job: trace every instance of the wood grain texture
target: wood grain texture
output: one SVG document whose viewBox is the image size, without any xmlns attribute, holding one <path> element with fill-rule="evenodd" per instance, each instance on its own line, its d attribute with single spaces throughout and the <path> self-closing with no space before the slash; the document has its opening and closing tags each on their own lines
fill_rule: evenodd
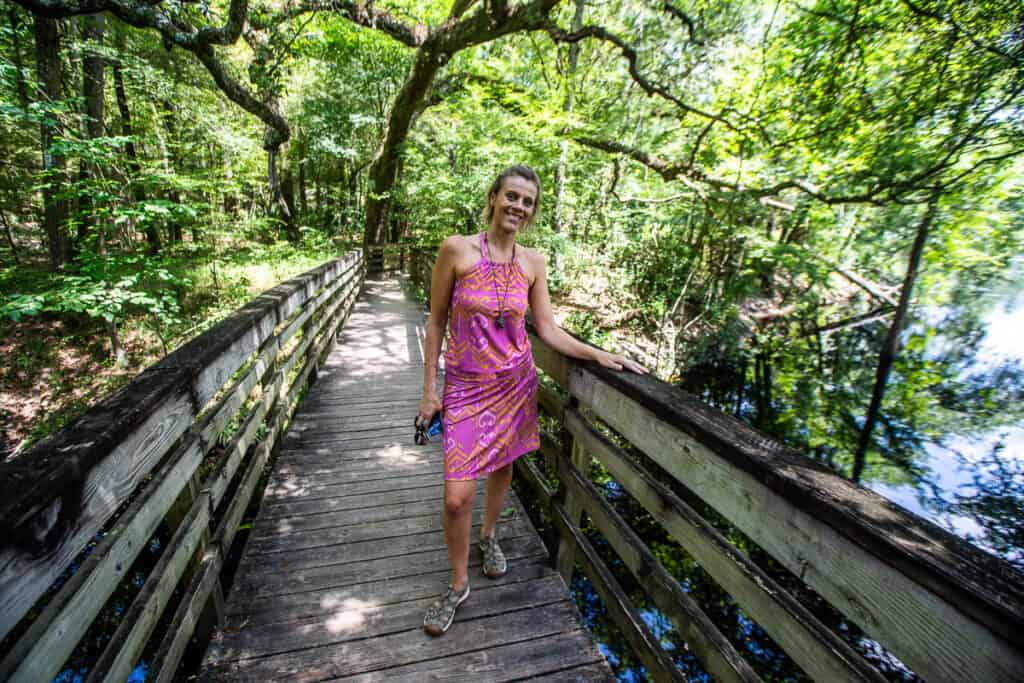
<svg viewBox="0 0 1024 683">
<path fill-rule="evenodd" d="M 833 633 L 668 488 L 656 480 L 617 447 L 592 429 L 578 413 L 571 411 L 566 416 L 566 426 L 607 469 L 616 481 L 625 488 L 736 601 L 753 619 L 759 623 L 815 681 L 884 681 L 881 675 L 843 641 Z"/>
<path fill-rule="evenodd" d="M 60 432 L 45 446 L 18 459 L 37 464 L 35 456 L 46 455 L 46 462 L 25 482 L 3 478 L 9 473 L 0 465 L 0 527 L 3 531 L 0 552 L 0 637 L 7 633 L 137 488 L 190 425 L 194 414 L 193 404 L 181 384 L 183 376 L 147 371 L 154 384 L 146 388 L 130 385 L 92 411 L 72 429 Z M 109 423 L 92 425 L 107 419 Z"/>
<path fill-rule="evenodd" d="M 519 643 L 478 650 L 338 679 L 347 683 L 420 683 L 424 681 L 450 681 L 454 683 L 464 683 L 471 680 L 475 683 L 503 683 L 520 680 L 578 681 L 588 683 L 610 682 L 615 680 L 589 635 L 581 631 L 572 631 L 537 638 Z"/>
<path fill-rule="evenodd" d="M 658 561 L 640 538 L 582 474 L 572 462 L 563 465 L 564 479 L 595 527 L 602 533 L 623 563 L 663 614 L 670 619 L 705 668 L 716 680 L 750 683 L 760 680 L 753 670 L 696 603 Z"/>
<path fill-rule="evenodd" d="M 175 587 L 185 571 L 207 533 L 209 518 L 209 496 L 203 493 L 196 498 L 188 514 L 179 526 L 153 571 L 126 612 L 122 621 L 104 650 L 99 660 L 90 671 L 89 682 L 100 681 L 122 681 L 126 679 L 138 661 L 152 631 L 171 598 Z"/>
<path fill-rule="evenodd" d="M 562 633 L 576 616 L 575 608 L 567 601 L 544 605 L 534 605 L 526 594 L 523 608 L 507 612 L 483 602 L 466 601 L 450 631 L 443 638 L 431 638 L 419 627 L 428 602 L 412 605 L 407 613 L 399 615 L 405 619 L 402 630 L 377 637 L 345 641 L 299 651 L 238 660 L 201 670 L 199 681 L 227 681 L 250 680 L 281 681 L 321 681 L 430 660 L 462 653 L 469 647 L 480 650 L 533 640 Z"/>
<path fill-rule="evenodd" d="M 118 522 L 104 537 L 78 570 L 52 599 L 0 665 L 0 680 L 24 681 L 51 680 L 58 674 L 64 663 L 128 570 L 199 465 L 202 456 L 195 439 L 181 447 L 180 452 L 163 465 Z"/>
<path fill-rule="evenodd" d="M 586 576 L 590 579 L 601 598 L 610 617 L 615 623 L 637 657 L 645 666 L 648 674 L 655 682 L 667 681 L 682 682 L 686 681 L 684 674 L 676 667 L 670 656 L 661 645 L 619 583 L 581 531 L 574 524 L 562 504 L 556 501 L 551 506 L 553 520 L 563 538 L 572 538 L 578 552 L 576 557 Z"/>
<path fill-rule="evenodd" d="M 28 450 L 14 462 L 0 464 L 0 635 L 4 636 L 145 479 L 223 387 L 254 353 L 271 361 L 275 351 L 265 346 L 276 326 L 320 288 L 344 272 L 351 281 L 357 273 L 358 251 L 312 270 L 251 301 L 214 327 L 183 345 L 89 411 L 82 418 Z M 219 408 L 208 412 L 201 435 L 205 448 L 244 398 L 244 392 L 262 372 L 258 361 L 248 376 L 240 379 Z"/>
<path fill-rule="evenodd" d="M 1024 679 L 1024 628 L 1009 633 L 1007 625 L 1018 621 L 1020 586 L 1005 581 L 1017 573 L 1005 564 L 865 489 L 860 488 L 743 425 L 654 380 L 577 365 L 570 372 L 569 390 L 605 421 L 703 499 L 925 679 L 933 681 L 956 681 L 979 677 L 988 681 L 1018 681 Z M 1006 604 L 992 605 L 995 596 L 1005 598 Z M 989 585 L 978 583 L 991 570 Z"/>
<path fill-rule="evenodd" d="M 414 446 L 412 422 L 422 390 L 422 312 L 403 299 L 395 280 L 368 280 L 332 350 L 317 367 L 316 380 L 291 420 L 227 600 L 227 621 L 204 658 L 203 680 L 323 680 L 340 676 L 417 676 L 432 670 L 431 661 L 469 664 L 500 647 L 504 674 L 541 675 L 573 668 L 599 673 L 597 680 L 609 680 L 610 668 L 584 633 L 564 582 L 550 567 L 546 551 L 513 492 L 499 521 L 499 537 L 510 564 L 509 572 L 497 581 L 482 577 L 478 550 L 470 549 L 471 597 L 460 609 L 453 628 L 443 639 L 432 639 L 421 630 L 424 611 L 443 591 L 451 572 L 442 528 L 443 456 L 439 442 Z M 481 479 L 474 505 L 473 539 L 479 536 L 486 491 Z M 326 352 L 322 334 L 315 343 Z M 554 646 L 542 648 L 550 635 Z"/>
<path fill-rule="evenodd" d="M 445 548 L 408 553 L 397 558 L 389 557 L 282 573 L 261 574 L 250 572 L 247 580 L 238 582 L 235 596 L 227 606 L 230 623 L 256 623 L 321 614 L 374 584 L 386 587 L 417 577 L 428 577 L 433 595 L 447 579 L 449 564 Z M 502 547 L 508 559 L 516 566 L 546 559 L 546 549 L 533 534 L 515 537 L 501 536 Z M 480 554 L 471 548 L 469 565 L 471 583 L 482 578 Z M 517 570 L 512 575 L 512 579 L 525 573 Z"/>
</svg>

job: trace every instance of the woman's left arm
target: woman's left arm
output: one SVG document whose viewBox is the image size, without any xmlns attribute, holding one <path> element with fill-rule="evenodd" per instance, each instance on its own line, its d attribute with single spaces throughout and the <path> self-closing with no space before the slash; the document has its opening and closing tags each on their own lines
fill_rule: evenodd
<svg viewBox="0 0 1024 683">
<path fill-rule="evenodd" d="M 648 370 L 636 362 L 617 354 L 613 354 L 581 342 L 562 330 L 555 322 L 551 306 L 547 282 L 544 256 L 538 252 L 533 252 L 531 260 L 535 274 L 535 279 L 529 294 L 529 302 L 538 336 L 548 346 L 564 355 L 580 359 L 597 361 L 602 366 L 618 370 L 626 369 L 639 374 L 647 374 Z"/>
</svg>

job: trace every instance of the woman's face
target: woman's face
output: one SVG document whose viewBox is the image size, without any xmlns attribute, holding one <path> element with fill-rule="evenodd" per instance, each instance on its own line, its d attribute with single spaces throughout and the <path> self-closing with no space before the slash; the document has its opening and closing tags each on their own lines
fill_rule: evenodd
<svg viewBox="0 0 1024 683">
<path fill-rule="evenodd" d="M 490 204 L 493 210 L 491 221 L 491 225 L 500 230 L 514 232 L 523 228 L 534 214 L 536 209 L 536 202 L 537 188 L 532 182 L 519 176 L 510 176 L 504 180 L 498 192 L 490 197 Z"/>
</svg>

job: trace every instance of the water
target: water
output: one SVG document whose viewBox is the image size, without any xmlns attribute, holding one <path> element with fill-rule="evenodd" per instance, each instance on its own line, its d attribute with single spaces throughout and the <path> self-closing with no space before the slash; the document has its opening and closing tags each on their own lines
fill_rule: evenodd
<svg viewBox="0 0 1024 683">
<path fill-rule="evenodd" d="M 877 480 L 866 480 L 865 485 L 916 514 L 931 520 L 963 538 L 1020 566 L 1024 565 L 1022 526 L 1024 520 L 1024 426 L 1016 423 L 964 434 L 948 434 L 937 440 L 925 440 L 922 461 L 927 466 L 927 474 L 918 482 L 895 485 Z M 981 319 L 982 336 L 971 359 L 960 369 L 959 378 L 965 382 L 978 375 L 998 373 L 1001 368 L 1024 366 L 1024 346 L 1019 339 L 1024 330 L 1024 293 L 999 299 Z M 941 336 L 934 338 L 925 355 L 941 359 L 950 345 L 955 345 L 959 341 Z M 944 318 L 942 310 L 931 310 L 920 316 L 927 322 L 939 322 Z M 988 503 L 988 515 L 979 507 Z M 975 514 L 963 514 L 968 509 Z"/>
<path fill-rule="evenodd" d="M 883 403 L 883 413 L 861 483 L 896 503 L 1024 569 L 1024 345 L 1017 340 L 1024 332 L 1024 291 L 993 291 L 961 298 L 970 303 L 912 310 Z M 839 331 L 823 340 L 811 335 L 756 339 L 724 333 L 686 350 L 690 364 L 678 383 L 682 388 L 789 444 L 846 476 L 851 475 L 859 428 L 870 399 L 878 355 L 888 323 Z M 707 613 L 765 681 L 802 681 L 807 677 L 703 572 L 656 527 L 614 481 L 598 481 L 607 497 Z M 743 549 L 891 681 L 916 681 L 918 677 L 837 613 L 770 568 L 772 561 L 754 547 Z M 591 583 L 577 574 L 572 586 L 578 606 L 620 681 L 646 680 L 646 672 L 608 619 Z M 610 553 L 604 557 L 639 610 L 645 622 L 692 681 L 708 678 L 698 662 L 683 656 L 685 644 L 630 577 L 617 569 Z M 600 551 L 599 533 L 588 534 Z"/>
</svg>

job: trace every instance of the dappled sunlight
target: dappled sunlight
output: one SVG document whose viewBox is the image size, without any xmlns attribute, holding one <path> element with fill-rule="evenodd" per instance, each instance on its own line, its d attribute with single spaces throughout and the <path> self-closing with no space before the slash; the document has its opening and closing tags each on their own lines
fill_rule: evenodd
<svg viewBox="0 0 1024 683">
<path fill-rule="evenodd" d="M 356 633 L 364 626 L 368 618 L 380 613 L 380 604 L 374 601 L 366 601 L 354 598 L 337 599 L 327 595 L 321 602 L 321 606 L 328 610 L 335 610 L 334 614 L 325 621 L 324 625 L 327 631 L 334 635 Z"/>
<path fill-rule="evenodd" d="M 300 497 L 306 495 L 309 491 L 308 485 L 299 483 L 293 479 L 289 479 L 281 481 L 267 488 L 267 494 L 276 497 Z"/>
<path fill-rule="evenodd" d="M 288 518 L 277 520 L 272 526 L 273 533 L 284 534 L 290 533 L 294 528 Z"/>
<path fill-rule="evenodd" d="M 425 465 L 430 463 L 430 459 L 427 456 L 427 452 L 414 450 L 408 447 L 395 444 L 381 449 L 375 458 L 369 458 L 368 460 L 378 460 L 386 463 L 390 466 L 397 465 L 408 466 Z"/>
</svg>

